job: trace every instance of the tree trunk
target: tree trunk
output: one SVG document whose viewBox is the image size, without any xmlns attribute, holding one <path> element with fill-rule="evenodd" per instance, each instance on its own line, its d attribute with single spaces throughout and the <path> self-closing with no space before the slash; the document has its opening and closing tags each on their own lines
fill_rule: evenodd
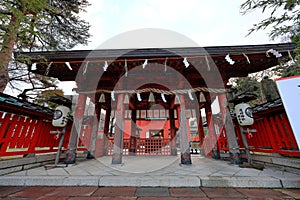
<svg viewBox="0 0 300 200">
<path fill-rule="evenodd" d="M 17 19 L 16 16 L 13 15 L 10 21 L 10 25 L 9 23 L 8 29 L 5 35 L 4 34 L 4 39 L 1 47 L 0 54 L 0 92 L 3 92 L 5 89 L 9 81 L 8 69 L 9 63 L 11 60 L 14 47 L 14 45 L 16 38 L 16 31 L 19 24 Z"/>
</svg>

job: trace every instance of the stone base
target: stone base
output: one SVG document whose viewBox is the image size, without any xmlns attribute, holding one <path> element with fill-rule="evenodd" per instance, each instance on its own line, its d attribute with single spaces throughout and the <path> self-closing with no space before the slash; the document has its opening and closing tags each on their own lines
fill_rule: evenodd
<svg viewBox="0 0 300 200">
<path fill-rule="evenodd" d="M 64 163 L 67 164 L 74 164 L 76 161 L 76 153 L 74 152 L 68 152 L 66 155 L 66 157 Z"/>
<path fill-rule="evenodd" d="M 177 148 L 173 148 L 172 150 L 171 148 L 171 155 L 173 156 L 177 156 Z"/>
<path fill-rule="evenodd" d="M 120 154 L 113 154 L 112 157 L 112 164 L 122 164 L 122 155 Z"/>
<path fill-rule="evenodd" d="M 217 149 L 213 149 L 212 152 L 212 158 L 215 159 L 220 159 L 221 158 L 220 155 L 220 151 Z"/>
<path fill-rule="evenodd" d="M 90 159 L 95 159 L 95 156 L 94 155 L 90 153 L 90 151 L 87 152 L 87 157 L 85 158 Z"/>
<path fill-rule="evenodd" d="M 185 153 L 181 154 L 181 164 L 189 165 L 193 163 L 191 161 L 191 157 L 190 153 Z"/>
<path fill-rule="evenodd" d="M 231 164 L 238 165 L 242 163 L 240 159 L 240 153 L 231 153 L 230 151 L 229 156 L 230 154 L 230 160 Z"/>
</svg>

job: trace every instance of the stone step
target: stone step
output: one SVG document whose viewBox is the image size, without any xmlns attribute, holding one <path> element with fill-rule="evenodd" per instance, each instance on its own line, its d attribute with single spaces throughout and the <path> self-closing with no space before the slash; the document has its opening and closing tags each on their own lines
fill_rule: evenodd
<svg viewBox="0 0 300 200">
<path fill-rule="evenodd" d="M 188 176 L 46 176 L 0 176 L 0 186 L 117 186 L 126 186 L 145 187 L 149 186 L 154 187 L 224 187 L 247 188 L 300 188 L 300 179 L 286 178 L 281 179 L 270 177 L 210 177 Z"/>
</svg>

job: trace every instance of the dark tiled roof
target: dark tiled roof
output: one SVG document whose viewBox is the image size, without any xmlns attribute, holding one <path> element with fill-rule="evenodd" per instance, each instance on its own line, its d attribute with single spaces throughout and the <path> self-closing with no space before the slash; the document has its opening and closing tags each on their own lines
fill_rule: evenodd
<svg viewBox="0 0 300 200">
<path fill-rule="evenodd" d="M 22 100 L 12 96 L 6 94 L 0 93 L 0 99 L 1 111 L 10 112 L 17 114 L 21 114 L 26 115 L 33 117 L 39 117 L 43 116 L 49 118 L 53 116 L 53 110 L 39 105 Z"/>
<path fill-rule="evenodd" d="M 274 110 L 284 110 L 283 104 L 281 99 L 280 98 L 270 102 L 264 103 L 256 106 L 251 109 L 255 119 L 255 116 L 263 115 L 265 114 L 274 112 Z M 232 109 L 231 108 L 230 113 L 232 117 L 232 118 L 236 118 L 236 115 L 234 109 Z"/>
<path fill-rule="evenodd" d="M 283 106 L 282 100 L 280 98 L 275 100 L 274 101 L 265 103 L 257 106 L 252 109 L 253 113 L 253 114 L 257 114 L 264 111 L 271 110 L 275 108 L 277 108 Z"/>
<path fill-rule="evenodd" d="M 232 99 L 229 100 L 230 103 L 238 104 L 244 102 L 248 102 L 252 100 L 255 100 L 257 97 L 257 95 L 250 93 L 242 93 L 244 94 L 240 94 L 236 96 Z"/>
<path fill-rule="evenodd" d="M 153 48 L 131 49 L 111 49 L 89 50 L 81 50 L 59 51 L 47 51 L 39 52 L 21 53 L 22 54 L 29 56 L 33 59 L 43 56 L 49 60 L 60 60 L 77 59 L 81 60 L 87 58 L 93 59 L 97 59 L 122 58 L 146 58 L 163 57 L 186 56 L 196 56 L 207 55 L 207 53 L 211 55 L 223 55 L 230 54 L 232 55 L 244 53 L 247 54 L 253 54 L 258 53 L 265 52 L 270 49 L 274 49 L 278 51 L 293 51 L 295 47 L 295 43 L 284 43 L 280 44 L 275 44 L 253 45 L 227 46 L 222 46 L 198 47 L 189 47 L 167 48 Z M 19 53 L 15 53 L 15 57 L 17 57 L 21 54 Z"/>
</svg>

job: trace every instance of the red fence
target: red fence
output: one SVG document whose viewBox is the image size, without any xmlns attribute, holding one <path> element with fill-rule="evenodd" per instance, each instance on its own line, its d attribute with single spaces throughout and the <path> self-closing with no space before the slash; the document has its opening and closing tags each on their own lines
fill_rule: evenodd
<svg viewBox="0 0 300 200">
<path fill-rule="evenodd" d="M 156 138 L 139 138 L 141 139 L 137 139 L 136 148 L 136 155 L 145 156 L 157 156 L 155 155 L 163 156 L 167 156 L 171 155 L 171 152 L 170 139 Z M 130 141 L 130 139 L 123 139 L 123 155 L 129 155 Z M 112 155 L 113 153 L 113 147 L 114 139 L 110 137 L 106 155 Z"/>
<path fill-rule="evenodd" d="M 40 112 L 35 118 L 34 111 L 31 111 L 30 116 L 21 115 L 12 113 L 24 113 L 19 111 L 17 107 L 10 106 L 10 112 L 0 111 L 0 156 L 5 156 L 24 155 L 32 153 L 41 153 L 56 152 L 59 141 L 57 135 L 50 134 L 51 131 L 62 131 L 52 126 L 51 122 L 52 116 L 42 116 Z M 272 109 L 268 109 L 263 112 L 258 113 L 254 115 L 255 121 L 254 125 L 244 128 L 245 129 L 255 129 L 256 132 L 246 133 L 248 145 L 251 151 L 255 152 L 272 153 L 276 153 L 289 156 L 300 156 L 300 153 L 295 138 L 283 107 L 283 106 Z M 171 155 L 170 140 L 157 138 L 144 138 L 137 139 L 136 150 L 136 155 Z M 83 125 L 79 139 L 79 150 L 88 149 L 92 124 L 92 120 L 86 120 L 85 125 Z M 228 145 L 226 133 L 224 129 L 222 129 L 218 138 L 218 146 L 219 150 L 228 151 Z M 240 128 L 235 121 L 235 128 L 238 142 L 242 150 L 244 147 L 241 137 Z M 65 151 L 67 148 L 72 124 L 68 124 L 63 146 Z M 123 144 L 123 155 L 129 155 L 130 139 L 124 139 Z M 113 139 L 111 139 L 107 149 L 107 155 L 112 155 L 113 149 Z"/>
<path fill-rule="evenodd" d="M 249 147 L 249 149 L 253 152 L 272 153 L 276 153 L 289 156 L 300 156 L 300 152 L 297 145 L 294 134 L 289 123 L 288 119 L 283 107 L 280 109 L 273 110 L 271 109 L 262 113 L 254 115 L 255 122 L 252 126 L 244 127 L 244 130 L 255 130 L 255 132 L 249 132 L 245 133 Z M 225 130 L 220 133 L 220 136 L 218 142 L 218 148 L 221 150 L 228 151 L 228 145 Z M 241 136 L 241 132 L 239 126 L 235 120 L 235 129 L 239 145 L 242 150 L 244 147 Z"/>
<path fill-rule="evenodd" d="M 52 121 L 48 119 L 42 119 L 42 117 L 37 118 L 31 117 L 0 111 L 0 156 L 7 156 L 24 155 L 34 153 L 43 153 L 56 152 L 58 147 L 59 141 L 60 140 L 59 135 L 55 134 L 51 134 L 52 131 L 61 131 L 61 128 L 57 128 L 52 126 Z M 78 146 L 80 147 L 79 150 L 83 150 L 87 148 L 89 144 L 90 134 L 90 126 L 86 125 L 81 127 L 82 129 Z M 71 124 L 68 124 L 65 135 L 63 146 L 63 150 L 66 150 L 68 146 L 71 129 Z"/>
<path fill-rule="evenodd" d="M 61 131 L 61 129 L 54 128 L 49 120 L 45 119 L 38 119 L 32 118 L 25 116 L 0 111 L 0 156 L 4 156 L 21 155 L 33 153 L 40 153 L 55 152 L 59 143 L 59 139 L 56 135 L 50 134 L 50 131 Z M 69 126 L 65 139 L 64 148 L 67 148 L 67 141 L 69 136 L 70 128 Z"/>
</svg>

